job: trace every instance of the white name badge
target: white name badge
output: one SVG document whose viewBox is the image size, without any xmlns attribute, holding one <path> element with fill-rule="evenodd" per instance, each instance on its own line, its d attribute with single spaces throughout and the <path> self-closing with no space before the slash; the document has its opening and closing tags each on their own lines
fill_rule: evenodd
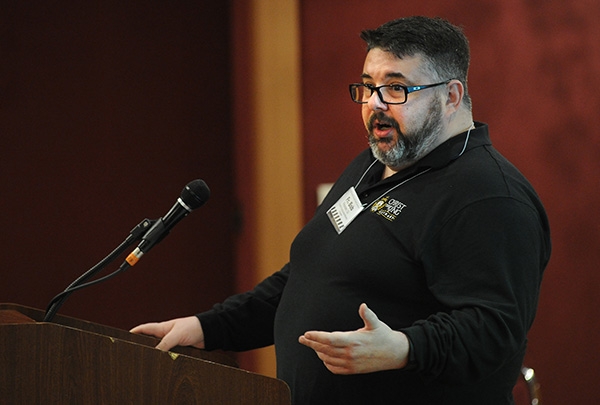
<svg viewBox="0 0 600 405">
<path fill-rule="evenodd" d="M 330 220 L 338 234 L 341 234 L 352 221 L 362 212 L 364 208 L 353 186 L 326 212 Z"/>
</svg>

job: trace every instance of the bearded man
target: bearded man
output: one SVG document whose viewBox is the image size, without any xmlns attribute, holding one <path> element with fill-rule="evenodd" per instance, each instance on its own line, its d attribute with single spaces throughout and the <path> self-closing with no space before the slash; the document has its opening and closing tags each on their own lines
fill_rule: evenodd
<svg viewBox="0 0 600 405">
<path fill-rule="evenodd" d="M 359 82 L 349 85 L 351 100 L 362 105 L 362 115 L 370 147 L 357 156 L 338 179 L 312 219 L 298 235 L 291 246 L 289 263 L 247 293 L 237 295 L 196 316 L 138 326 L 131 331 L 162 337 L 158 349 L 167 350 L 176 345 L 192 345 L 206 349 L 247 350 L 275 344 L 278 376 L 290 385 L 293 404 L 513 404 L 512 393 L 526 349 L 526 337 L 536 314 L 541 278 L 550 256 L 549 227 L 544 209 L 531 184 L 491 144 L 486 123 L 474 122 L 467 84 L 470 46 L 461 29 L 440 18 L 412 17 L 391 21 L 376 29 L 361 33 L 368 49 Z"/>
</svg>

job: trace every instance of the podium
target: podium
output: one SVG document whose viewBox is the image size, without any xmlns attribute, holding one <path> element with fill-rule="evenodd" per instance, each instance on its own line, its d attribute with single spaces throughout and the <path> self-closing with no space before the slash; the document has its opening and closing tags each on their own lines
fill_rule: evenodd
<svg viewBox="0 0 600 405">
<path fill-rule="evenodd" d="M 56 315 L 52 323 L 39 322 L 44 318 L 44 311 L 14 304 L 0 304 L 0 404 L 210 404 L 287 405 L 291 402 L 289 389 L 283 381 L 238 369 L 230 358 L 221 353 L 181 347 L 165 352 L 155 349 L 158 340 L 151 337 L 135 335 L 123 330 L 60 315 Z"/>
</svg>

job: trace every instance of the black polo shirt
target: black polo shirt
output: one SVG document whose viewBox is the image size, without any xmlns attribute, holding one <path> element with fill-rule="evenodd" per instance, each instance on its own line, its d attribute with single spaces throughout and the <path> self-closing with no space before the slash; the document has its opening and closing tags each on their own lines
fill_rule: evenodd
<svg viewBox="0 0 600 405">
<path fill-rule="evenodd" d="M 485 124 L 478 123 L 475 130 L 451 138 L 414 165 L 382 181 L 383 167 L 367 149 L 349 165 L 312 218 L 292 243 L 288 265 L 248 293 L 237 296 L 199 316 L 205 330 L 207 347 L 243 350 L 275 343 L 279 376 L 291 386 L 295 404 L 404 403 L 508 404 L 526 347 L 526 336 L 535 315 L 542 274 L 550 255 L 549 229 L 544 209 L 532 187 L 519 171 L 492 147 Z M 364 301 L 391 329 L 404 331 L 411 340 L 415 365 L 409 370 L 398 370 L 351 376 L 337 376 L 328 371 L 312 350 L 298 343 L 298 337 L 308 330 L 349 331 L 361 328 L 364 324 L 358 315 L 358 307 Z M 355 187 L 365 210 L 339 235 L 325 212 L 351 187 Z"/>
</svg>

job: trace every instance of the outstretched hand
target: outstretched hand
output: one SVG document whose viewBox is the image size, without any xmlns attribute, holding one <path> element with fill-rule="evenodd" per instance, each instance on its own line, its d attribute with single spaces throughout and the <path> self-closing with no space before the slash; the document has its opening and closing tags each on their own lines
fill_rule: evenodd
<svg viewBox="0 0 600 405">
<path fill-rule="evenodd" d="M 407 363 L 409 348 L 408 338 L 402 332 L 394 331 L 387 325 L 379 320 L 375 313 L 368 308 L 366 304 L 362 304 L 359 308 L 359 314 L 364 323 L 364 327 L 355 331 L 341 332 L 308 331 L 298 339 L 300 343 L 313 349 L 329 370 L 335 374 L 358 374 L 386 370 L 403 368 Z"/>
<path fill-rule="evenodd" d="M 131 333 L 144 334 L 153 336 L 162 339 L 156 348 L 165 351 L 167 351 L 176 346 L 193 346 L 199 348 L 204 348 L 204 337 L 202 327 L 199 320 L 196 316 L 192 316 L 184 318 L 179 318 L 168 321 L 157 323 L 149 323 L 140 325 L 130 330 Z"/>
</svg>

